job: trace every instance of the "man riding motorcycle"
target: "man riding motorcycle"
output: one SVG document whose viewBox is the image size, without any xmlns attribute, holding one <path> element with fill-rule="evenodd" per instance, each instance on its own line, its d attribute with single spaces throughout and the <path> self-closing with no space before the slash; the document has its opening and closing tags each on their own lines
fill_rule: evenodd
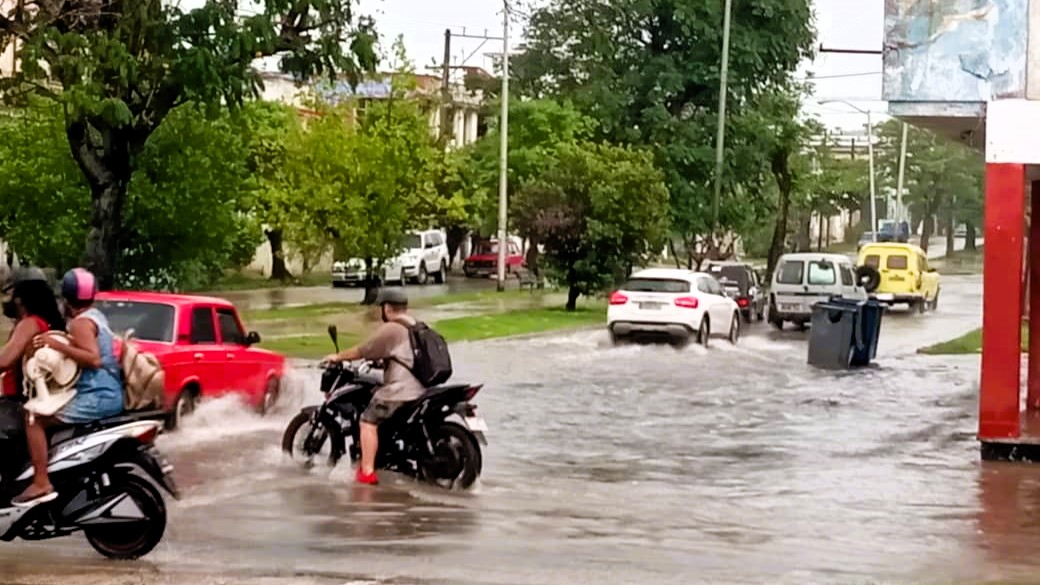
<svg viewBox="0 0 1040 585">
<path fill-rule="evenodd" d="M 360 423 L 361 459 L 356 475 L 357 483 L 373 485 L 379 483 L 375 468 L 378 446 L 378 426 L 392 416 L 402 405 L 422 398 L 426 389 L 412 372 L 414 361 L 409 328 L 417 323 L 408 313 L 408 298 L 404 291 L 397 289 L 381 289 L 376 301 L 380 308 L 383 324 L 362 344 L 325 357 L 323 362 L 363 360 L 383 361 L 385 365 L 383 385 L 376 390 L 369 405 L 362 414 Z"/>
</svg>

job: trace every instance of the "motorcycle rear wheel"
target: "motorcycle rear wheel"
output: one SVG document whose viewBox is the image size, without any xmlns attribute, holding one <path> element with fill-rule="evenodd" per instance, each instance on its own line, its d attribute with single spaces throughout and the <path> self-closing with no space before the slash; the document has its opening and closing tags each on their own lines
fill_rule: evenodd
<svg viewBox="0 0 1040 585">
<path fill-rule="evenodd" d="M 425 458 L 420 462 L 420 469 L 423 479 L 428 482 L 449 489 L 468 489 L 475 483 L 482 470 L 482 454 L 472 434 L 466 429 L 454 423 L 446 423 L 433 430 L 430 437 L 433 448 L 433 456 Z"/>
<path fill-rule="evenodd" d="M 320 418 L 312 424 L 312 414 L 308 412 L 299 412 L 290 422 L 283 434 L 282 445 L 283 451 L 290 455 L 293 460 L 301 463 L 308 468 L 313 466 L 315 458 L 327 444 L 329 448 L 328 465 L 334 468 L 343 454 L 343 438 L 339 428 L 325 424 Z M 311 437 L 312 430 L 320 434 Z"/>
<path fill-rule="evenodd" d="M 132 474 L 127 474 L 114 479 L 111 485 L 106 491 L 112 495 L 123 493 L 130 497 L 147 519 L 138 522 L 86 527 L 83 532 L 89 544 L 98 552 L 108 558 L 119 560 L 132 560 L 145 556 L 157 546 L 163 537 L 167 522 L 167 514 L 165 504 L 160 493 L 149 481 Z"/>
</svg>

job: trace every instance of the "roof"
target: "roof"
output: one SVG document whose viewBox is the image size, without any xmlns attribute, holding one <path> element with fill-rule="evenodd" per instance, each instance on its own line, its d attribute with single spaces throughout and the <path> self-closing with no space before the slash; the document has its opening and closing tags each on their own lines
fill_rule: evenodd
<svg viewBox="0 0 1040 585">
<path fill-rule="evenodd" d="M 694 278 L 698 275 L 704 273 L 696 273 L 690 270 L 682 269 L 660 268 L 651 268 L 634 272 L 630 278 L 669 278 L 673 279 L 677 278 L 689 280 Z"/>
<path fill-rule="evenodd" d="M 843 254 L 826 253 L 814 252 L 804 252 L 800 253 L 790 253 L 782 255 L 780 260 L 804 260 L 823 259 L 833 261 L 851 261 L 850 256 Z"/>
<path fill-rule="evenodd" d="M 110 291 L 106 292 L 98 292 L 97 300 L 118 300 L 161 303 L 178 305 L 193 304 L 209 304 L 225 306 L 234 306 L 231 302 L 222 298 L 198 295 L 190 295 L 170 293 L 139 291 Z"/>
<path fill-rule="evenodd" d="M 907 243 L 893 242 L 871 242 L 863 245 L 860 251 L 861 255 L 865 250 L 872 249 L 893 249 L 906 252 L 908 251 L 924 255 L 926 254 L 923 249 L 916 245 Z"/>
</svg>

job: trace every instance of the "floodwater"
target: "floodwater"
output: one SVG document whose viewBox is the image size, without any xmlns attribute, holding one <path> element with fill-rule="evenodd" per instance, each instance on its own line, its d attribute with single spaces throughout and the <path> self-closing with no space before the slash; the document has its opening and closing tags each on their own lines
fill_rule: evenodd
<svg viewBox="0 0 1040 585">
<path fill-rule="evenodd" d="M 886 316 L 877 366 L 862 371 L 826 374 L 806 366 L 805 333 L 775 332 L 757 323 L 736 348 L 719 339 L 711 349 L 639 346 L 609 347 L 602 331 L 592 331 L 542 338 L 456 345 L 457 378 L 487 383 L 475 400 L 491 427 L 482 483 L 471 493 L 449 493 L 384 474 L 380 487 L 354 486 L 347 466 L 305 472 L 284 461 L 278 449 L 281 428 L 299 405 L 316 401 L 316 369 L 298 369 L 280 414 L 262 420 L 223 400 L 205 404 L 183 430 L 159 438 L 173 460 L 186 497 L 170 506 L 170 525 L 164 542 L 150 557 L 132 564 L 101 561 L 81 538 L 0 545 L 3 583 L 263 583 L 435 583 L 505 585 L 638 584 L 973 583 L 1033 578 L 1040 566 L 1040 466 L 980 464 L 974 436 L 978 359 L 914 356 L 915 348 L 966 332 L 980 323 L 980 278 L 945 278 L 940 312 L 922 317 L 897 313 Z"/>
</svg>

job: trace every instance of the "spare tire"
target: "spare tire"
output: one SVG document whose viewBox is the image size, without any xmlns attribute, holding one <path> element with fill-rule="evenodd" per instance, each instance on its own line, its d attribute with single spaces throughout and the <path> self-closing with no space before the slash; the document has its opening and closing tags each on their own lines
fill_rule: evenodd
<svg viewBox="0 0 1040 585">
<path fill-rule="evenodd" d="M 857 268 L 856 273 L 857 281 L 859 285 L 865 288 L 867 292 L 874 292 L 880 286 L 881 278 L 881 273 L 874 267 L 865 265 Z"/>
</svg>

